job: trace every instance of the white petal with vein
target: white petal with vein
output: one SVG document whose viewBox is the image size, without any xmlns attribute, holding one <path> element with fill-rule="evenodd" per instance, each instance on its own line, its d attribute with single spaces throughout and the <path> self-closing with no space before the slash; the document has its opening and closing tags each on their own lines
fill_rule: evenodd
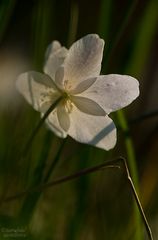
<svg viewBox="0 0 158 240">
<path fill-rule="evenodd" d="M 82 38 L 73 44 L 69 50 L 66 58 L 64 62 L 65 74 L 65 79 L 70 81 L 69 83 L 72 87 L 72 88 L 76 87 L 79 83 L 81 81 L 88 78 L 98 76 L 100 72 L 101 68 L 102 54 L 103 56 L 104 40 L 100 39 L 98 35 L 94 34 L 90 34 Z"/>
<path fill-rule="evenodd" d="M 81 82 L 73 89 L 69 91 L 71 94 L 79 94 L 86 90 L 95 82 L 97 78 L 91 78 L 87 79 Z"/>
<path fill-rule="evenodd" d="M 109 113 L 120 109 L 128 105 L 139 96 L 139 83 L 136 79 L 132 77 L 127 75 L 110 74 L 108 75 L 103 75 L 98 77 L 94 84 L 90 86 L 87 90 L 83 92 L 80 96 L 92 99 L 98 103 L 105 111 L 105 112 L 109 114 Z"/>
</svg>

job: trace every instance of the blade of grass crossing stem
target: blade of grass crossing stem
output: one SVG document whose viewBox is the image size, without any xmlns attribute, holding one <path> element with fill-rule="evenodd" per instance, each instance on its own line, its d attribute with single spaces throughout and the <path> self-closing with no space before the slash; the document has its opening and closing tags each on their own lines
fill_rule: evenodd
<svg viewBox="0 0 158 240">
<path fill-rule="evenodd" d="M 77 2 L 73 2 L 72 0 L 71 7 L 70 18 L 69 29 L 67 41 L 68 45 L 70 45 L 75 41 L 77 32 L 78 22 L 79 11 L 78 4 Z M 65 139 L 64 139 L 60 146 L 56 155 L 50 167 L 50 168 L 46 174 L 45 178 L 44 179 L 45 184 L 49 179 L 49 178 L 52 174 L 60 158 L 60 156 L 64 148 L 65 144 L 67 140 Z"/>
<path fill-rule="evenodd" d="M 45 145 L 44 143 L 41 153 L 41 156 L 34 171 L 33 176 L 29 185 L 29 188 L 33 188 L 42 184 L 43 174 L 46 163 L 49 153 L 50 145 L 52 138 L 52 134 L 51 132 L 47 132 L 44 141 Z M 23 219 L 21 220 L 25 223 L 29 222 L 32 217 L 37 203 L 41 195 L 41 193 L 39 192 L 33 192 L 35 193 L 31 193 L 31 195 L 26 196 L 22 207 L 19 216 L 20 220 Z"/>
<path fill-rule="evenodd" d="M 21 210 L 20 214 L 20 218 L 22 222 L 22 219 L 27 223 L 31 218 L 35 207 L 38 200 L 40 196 L 40 193 L 32 193 L 29 199 L 30 200 L 26 199 L 28 201 L 24 201 L 24 203 Z M 38 124 L 31 135 L 24 149 L 25 156 L 27 154 L 34 139 L 40 128 L 48 116 L 54 109 L 59 102 L 60 102 L 61 98 L 61 97 L 57 99 L 48 110 Z M 38 185 L 40 183 L 42 179 L 42 175 L 40 175 L 39 183 L 37 182 L 35 182 L 35 178 L 37 178 L 37 176 L 33 176 L 31 181 L 33 186 L 36 184 Z M 42 162 L 43 166 L 45 163 L 43 162 L 47 160 L 47 159 L 43 159 Z M 39 166 L 37 166 L 37 168 L 41 166 L 41 162 L 39 162 Z"/>
<path fill-rule="evenodd" d="M 134 198 L 136 202 L 138 208 L 146 229 L 146 231 L 150 240 L 153 240 L 152 232 L 149 224 L 146 217 L 140 201 L 136 190 L 131 177 L 127 163 L 125 159 L 121 157 L 120 157 L 113 160 L 107 161 L 96 166 L 80 170 L 80 171 L 67 176 L 61 177 L 51 182 L 49 182 L 40 186 L 38 186 L 33 189 L 29 189 L 22 192 L 13 196 L 7 197 L 6 199 L 2 199 L 2 201 L 0 201 L 0 203 L 12 201 L 22 197 L 25 195 L 30 194 L 34 192 L 42 191 L 46 190 L 46 188 L 52 187 L 66 182 L 74 180 L 82 176 L 102 170 L 104 170 L 107 168 L 113 168 L 121 170 L 122 169 L 128 182 Z M 121 167 L 120 163 L 124 164 Z"/>
<path fill-rule="evenodd" d="M 78 20 L 79 12 L 78 3 L 72 1 L 71 6 L 70 19 L 69 28 L 67 44 L 70 45 L 75 41 L 77 32 Z M 67 140 L 65 139 L 64 139 L 60 146 L 56 155 L 50 167 L 50 168 L 46 174 L 44 180 L 45 184 L 49 179 L 49 178 L 52 174 L 60 158 L 62 152 L 64 148 L 65 144 Z"/>
</svg>

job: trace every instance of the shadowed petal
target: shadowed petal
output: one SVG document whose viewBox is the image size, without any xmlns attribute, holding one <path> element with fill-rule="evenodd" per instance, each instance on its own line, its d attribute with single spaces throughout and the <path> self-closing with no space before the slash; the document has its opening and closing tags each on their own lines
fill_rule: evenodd
<svg viewBox="0 0 158 240">
<path fill-rule="evenodd" d="M 61 126 L 63 130 L 67 132 L 70 126 L 70 120 L 69 115 L 66 111 L 65 106 L 63 102 L 61 102 L 57 107 L 57 112 L 58 120 L 60 124 L 60 126 Z"/>
<path fill-rule="evenodd" d="M 75 88 L 69 91 L 70 94 L 79 94 L 86 90 L 95 82 L 97 78 L 91 78 L 84 80 L 78 84 Z"/>
<path fill-rule="evenodd" d="M 20 75 L 17 80 L 16 85 L 16 86 L 19 91 L 25 98 L 37 111 L 41 111 L 41 107 L 46 101 L 49 106 L 48 102 L 50 101 L 50 105 L 58 98 L 59 94 L 59 93 L 56 87 L 51 78 L 47 75 L 32 71 L 31 72 L 27 72 Z M 44 106 L 42 108 L 46 109 Z"/>
<path fill-rule="evenodd" d="M 100 116 L 105 116 L 106 114 L 105 112 L 97 103 L 90 99 L 83 97 L 76 96 L 72 96 L 71 98 L 73 102 L 79 110 L 83 112 L 91 115 Z"/>
<path fill-rule="evenodd" d="M 61 49 L 62 46 L 61 45 L 59 41 L 56 40 L 54 41 L 50 44 L 48 46 L 45 53 L 45 60 L 47 60 L 53 56 L 57 51 Z"/>
<path fill-rule="evenodd" d="M 57 70 L 63 63 L 67 54 L 68 50 L 66 48 L 61 46 L 61 44 L 57 41 L 53 41 L 51 45 L 50 43 L 50 47 L 49 45 L 46 52 L 46 60 L 44 68 L 44 72 L 50 76 L 51 76 L 54 81 L 55 79 L 55 75 Z"/>
<path fill-rule="evenodd" d="M 73 110 L 70 115 L 71 124 L 69 129 L 68 134 L 77 141 L 83 143 L 89 144 L 103 149 L 108 150 L 114 147 L 116 143 L 116 130 L 115 126 L 113 122 L 108 116 L 102 117 L 98 117 L 89 115 L 79 111 L 78 109 L 74 107 Z"/>
<path fill-rule="evenodd" d="M 55 135 L 59 136 L 57 137 L 66 138 L 67 136 L 67 134 L 60 125 L 58 120 L 57 113 L 56 109 L 52 112 L 51 112 L 45 122 L 46 122 L 47 125 L 49 129 L 53 131 Z"/>
<path fill-rule="evenodd" d="M 64 90 L 65 89 L 64 82 L 64 67 L 61 66 L 61 68 L 60 66 L 56 72 L 55 77 L 55 83 L 60 90 Z"/>
</svg>

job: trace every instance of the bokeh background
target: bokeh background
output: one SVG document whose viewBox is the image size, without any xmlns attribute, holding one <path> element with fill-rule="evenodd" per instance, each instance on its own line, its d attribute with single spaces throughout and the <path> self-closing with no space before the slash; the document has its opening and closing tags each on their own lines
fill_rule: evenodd
<svg viewBox="0 0 158 240">
<path fill-rule="evenodd" d="M 126 158 L 137 191 L 148 220 L 153 232 L 154 238 L 158 240 L 158 91 L 158 0 L 152 0 L 71 0 L 37 0 L 31 1 L 9 0 L 1 0 L 0 5 L 0 201 L 0 239 L 61 240 L 141 240 L 148 239 L 144 226 L 134 201 L 131 191 L 122 171 L 115 168 L 109 168 L 95 173 L 80 177 L 75 180 L 47 189 L 43 192 L 34 192 L 10 202 L 4 202 L 7 197 L 55 179 L 101 163 L 122 156 Z M 118 139 L 116 147 L 108 152 L 75 142 L 69 137 L 65 140 L 59 139 L 43 125 L 25 157 L 21 158 L 20 154 L 26 143 L 28 138 L 39 120 L 39 114 L 32 109 L 18 93 L 15 88 L 15 81 L 19 73 L 30 70 L 42 71 L 46 47 L 55 39 L 59 41 L 66 47 L 70 47 L 73 42 L 89 33 L 98 33 L 105 41 L 105 48 L 102 69 L 103 74 L 111 73 L 128 74 L 138 79 L 140 83 L 140 98 L 125 109 L 111 115 L 118 128 Z"/>
</svg>

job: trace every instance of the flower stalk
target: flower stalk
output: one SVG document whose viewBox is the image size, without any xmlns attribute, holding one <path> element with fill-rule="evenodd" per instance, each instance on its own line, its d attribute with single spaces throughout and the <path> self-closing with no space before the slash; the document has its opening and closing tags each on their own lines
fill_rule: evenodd
<svg viewBox="0 0 158 240">
<path fill-rule="evenodd" d="M 26 144 L 22 153 L 22 156 L 25 156 L 26 152 L 27 154 L 29 150 L 31 145 L 32 145 L 32 143 L 39 130 L 49 115 L 56 107 L 59 103 L 61 101 L 62 97 L 59 97 L 50 107 L 46 112 L 42 118 L 40 120 L 37 125 L 34 129 Z"/>
</svg>

